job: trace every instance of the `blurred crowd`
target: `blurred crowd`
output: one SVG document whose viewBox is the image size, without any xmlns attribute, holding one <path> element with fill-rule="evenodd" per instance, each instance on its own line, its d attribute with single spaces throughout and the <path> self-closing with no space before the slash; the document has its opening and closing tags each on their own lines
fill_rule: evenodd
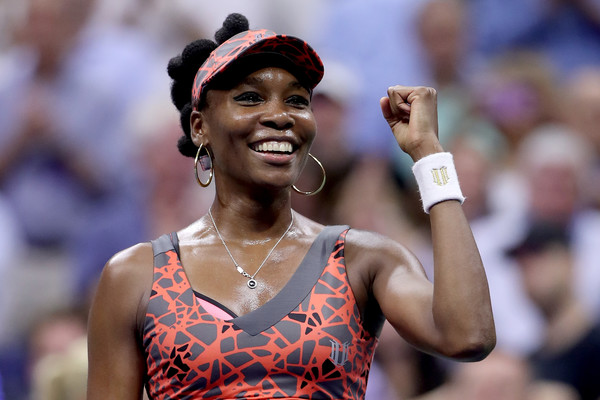
<svg viewBox="0 0 600 400">
<path fill-rule="evenodd" d="M 254 27 L 266 27 L 306 39 L 324 59 L 326 72 L 311 101 L 320 130 L 311 151 L 327 169 L 327 186 L 317 197 L 293 196 L 293 209 L 325 224 L 345 224 L 386 234 L 406 245 L 420 258 L 430 279 L 434 279 L 428 226 L 410 170 L 411 160 L 398 149 L 378 106 L 389 85 L 430 85 L 438 90 L 439 134 L 444 147 L 453 153 L 465 200 L 464 204 L 488 274 L 498 338 L 497 347 L 488 359 L 476 364 L 451 363 L 416 351 L 387 326 L 383 330 L 370 377 L 367 400 L 443 399 L 554 400 L 600 400 L 600 169 L 600 0 L 265 0 L 216 2 L 207 0 L 5 0 L 0 3 L 0 333 L 0 400 L 80 400 L 85 398 L 87 309 L 103 264 L 118 250 L 181 228 L 207 212 L 214 193 L 198 186 L 192 176 L 193 161 L 178 154 L 179 119 L 169 97 L 168 60 L 195 38 L 211 37 L 229 12 L 242 12 Z M 309 162 L 297 187 L 308 191 L 320 185 L 320 170 Z"/>
</svg>

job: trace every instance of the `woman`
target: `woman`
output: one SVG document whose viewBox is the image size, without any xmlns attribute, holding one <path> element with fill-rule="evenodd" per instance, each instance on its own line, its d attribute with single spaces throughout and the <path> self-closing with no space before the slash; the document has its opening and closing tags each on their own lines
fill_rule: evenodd
<svg viewBox="0 0 600 400">
<path fill-rule="evenodd" d="M 425 168 L 417 172 L 426 211 L 431 215 L 435 262 L 435 286 L 429 282 L 419 262 L 405 247 L 377 234 L 335 226 L 325 227 L 294 212 L 289 199 L 307 158 L 317 129 L 310 105 L 311 92 L 323 75 L 322 63 L 314 50 L 301 40 L 264 30 L 249 31 L 246 18 L 232 13 L 215 36 L 218 44 L 205 40 L 193 43 L 169 64 L 173 101 L 180 111 L 184 135 L 177 144 L 182 154 L 196 157 L 196 166 L 210 171 L 208 179 L 195 170 L 202 187 L 215 180 L 216 196 L 210 211 L 188 227 L 149 243 L 139 244 L 114 256 L 104 269 L 90 315 L 88 399 L 140 399 L 144 384 L 151 399 L 238 398 L 266 398 L 363 399 L 371 358 L 385 317 L 405 339 L 424 351 L 455 359 L 480 360 L 494 347 L 495 335 L 486 279 L 478 251 L 460 206 L 462 198 L 448 153 L 443 153 L 437 137 L 435 92 L 431 89 L 394 86 L 381 101 L 382 111 L 401 147 Z M 437 176 L 439 186 L 420 176 Z"/>
</svg>

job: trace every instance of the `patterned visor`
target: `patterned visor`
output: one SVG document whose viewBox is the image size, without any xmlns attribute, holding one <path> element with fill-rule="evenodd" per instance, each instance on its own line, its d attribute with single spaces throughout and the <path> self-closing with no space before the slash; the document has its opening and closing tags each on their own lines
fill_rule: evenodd
<svg viewBox="0 0 600 400">
<path fill-rule="evenodd" d="M 312 90 L 323 77 L 324 71 L 323 64 L 317 53 L 304 41 L 296 37 L 285 35 L 279 35 L 269 30 L 251 30 L 239 33 L 223 43 L 212 52 L 196 74 L 192 91 L 192 108 L 197 111 L 204 88 L 217 76 L 226 70 L 239 59 L 246 56 L 260 53 L 280 55 L 290 61 L 303 75 Z"/>
</svg>

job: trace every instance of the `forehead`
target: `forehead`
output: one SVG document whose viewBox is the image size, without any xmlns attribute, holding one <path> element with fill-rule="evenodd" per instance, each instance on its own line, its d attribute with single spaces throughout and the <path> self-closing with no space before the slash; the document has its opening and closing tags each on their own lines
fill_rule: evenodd
<svg viewBox="0 0 600 400">
<path fill-rule="evenodd" d="M 266 67 L 235 78 L 230 78 L 223 84 L 216 85 L 208 90 L 206 94 L 206 103 L 209 104 L 218 96 L 227 94 L 229 91 L 241 88 L 243 86 L 261 87 L 274 90 L 301 90 L 310 93 L 310 90 L 303 85 L 296 76 L 284 68 L 276 67 Z"/>
<path fill-rule="evenodd" d="M 296 76 L 286 69 L 279 67 L 265 67 L 251 73 L 240 79 L 236 86 L 243 85 L 281 85 L 285 87 L 295 88 L 309 90 L 304 86 L 303 86 Z"/>
</svg>

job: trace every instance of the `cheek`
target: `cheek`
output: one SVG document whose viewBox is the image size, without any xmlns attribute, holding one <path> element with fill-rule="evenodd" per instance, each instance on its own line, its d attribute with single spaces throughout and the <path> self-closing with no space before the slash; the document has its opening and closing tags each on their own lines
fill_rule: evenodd
<svg viewBox="0 0 600 400">
<path fill-rule="evenodd" d="M 317 122 L 315 116 L 311 110 L 302 113 L 297 116 L 296 122 L 299 128 L 301 128 L 299 133 L 306 137 L 307 140 L 312 143 L 316 134 L 317 130 Z"/>
<path fill-rule="evenodd" d="M 217 143 L 222 143 L 228 146 L 232 146 L 239 142 L 239 139 L 248 136 L 256 124 L 256 118 L 249 113 L 233 113 L 226 109 L 222 109 L 217 116 L 211 118 L 205 126 L 205 131 L 208 135 L 209 139 L 213 145 L 217 145 Z M 227 116 L 226 118 L 222 116 Z"/>
</svg>

